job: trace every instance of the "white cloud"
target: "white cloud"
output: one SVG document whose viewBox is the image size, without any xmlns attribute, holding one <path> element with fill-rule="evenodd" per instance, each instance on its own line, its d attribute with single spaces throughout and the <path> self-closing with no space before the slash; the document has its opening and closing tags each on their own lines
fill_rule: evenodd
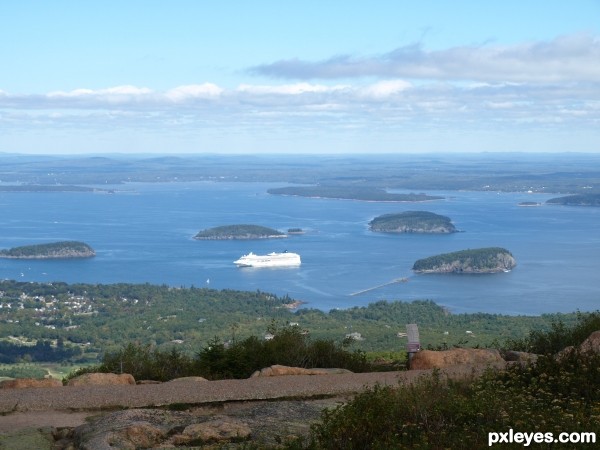
<svg viewBox="0 0 600 450">
<path fill-rule="evenodd" d="M 56 91 L 45 94 L 50 98 L 74 98 L 91 97 L 106 98 L 111 95 L 111 99 L 120 96 L 129 98 L 148 95 L 152 93 L 152 90 L 129 85 L 124 85 L 97 90 L 85 89 L 81 88 L 66 92 L 64 91 Z"/>
<path fill-rule="evenodd" d="M 219 97 L 225 90 L 213 83 L 203 83 L 205 84 L 193 85 L 187 85 L 181 86 L 168 90 L 164 95 L 166 98 L 175 102 L 182 102 L 187 100 L 200 99 L 207 99 Z"/>
<path fill-rule="evenodd" d="M 244 84 L 228 89 L 209 82 L 179 86 L 163 91 L 127 85 L 94 90 L 83 88 L 70 91 L 25 95 L 0 92 L 0 121 L 6 128 L 24 130 L 34 127 L 52 129 L 97 130 L 114 127 L 124 130 L 180 130 L 193 133 L 208 129 L 212 133 L 257 133 L 269 126 L 285 131 L 300 128 L 306 130 L 327 128 L 333 130 L 352 128 L 388 133 L 401 127 L 408 129 L 431 126 L 456 130 L 471 127 L 482 129 L 498 126 L 509 131 L 510 127 L 539 126 L 554 123 L 570 132 L 596 128 L 600 122 L 600 83 L 581 83 L 475 82 L 471 83 L 427 82 L 412 83 L 403 79 L 392 78 L 370 83 L 338 84 L 317 83 L 265 84 Z"/>
<path fill-rule="evenodd" d="M 243 84 L 237 87 L 237 91 L 239 92 L 258 95 L 297 95 L 309 93 L 327 93 L 347 89 L 349 86 L 338 85 L 334 86 L 318 85 L 306 83 L 296 83 L 298 84 L 276 85 L 259 85 Z"/>
<path fill-rule="evenodd" d="M 559 37 L 550 41 L 532 42 L 509 46 L 463 46 L 434 51 L 427 51 L 420 45 L 408 45 L 381 55 L 361 57 L 349 55 L 338 56 L 322 61 L 312 62 L 295 59 L 283 60 L 254 67 L 251 72 L 276 78 L 289 79 L 324 79 L 373 77 L 434 80 L 470 80 L 495 83 L 500 82 L 541 82 L 582 81 L 593 82 L 600 79 L 600 38 L 590 34 L 575 34 Z"/>
<path fill-rule="evenodd" d="M 360 93 L 365 96 L 377 99 L 382 99 L 394 95 L 411 88 L 414 85 L 404 80 L 385 80 L 367 86 L 361 89 L 360 88 Z"/>
</svg>

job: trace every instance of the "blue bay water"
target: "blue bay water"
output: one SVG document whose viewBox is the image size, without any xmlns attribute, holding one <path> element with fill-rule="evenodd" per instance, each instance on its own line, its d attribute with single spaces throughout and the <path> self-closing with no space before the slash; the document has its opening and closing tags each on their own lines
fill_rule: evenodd
<svg viewBox="0 0 600 450">
<path fill-rule="evenodd" d="M 454 312 L 488 312 L 510 314 L 538 314 L 548 312 L 590 311 L 600 308 L 600 208 L 550 206 L 518 207 L 520 201 L 544 202 L 553 195 L 481 192 L 427 192 L 444 196 L 445 200 L 423 203 L 382 203 L 272 196 L 266 190 L 282 184 L 264 183 L 137 183 L 115 187 L 117 194 L 64 193 L 0 193 L 0 248 L 64 240 L 80 240 L 88 243 L 98 252 L 95 258 L 83 260 L 0 260 L 0 277 L 25 281 L 56 281 L 93 283 L 142 282 L 171 285 L 266 291 L 304 301 L 306 306 L 326 310 L 367 304 L 379 300 L 403 300 L 430 299 Z M 505 247 L 513 253 L 518 265 L 512 272 L 486 275 L 414 275 L 410 270 L 415 260 L 444 252 L 489 246 Z M 408 210 L 425 210 L 449 216 L 462 232 L 450 235 L 392 235 L 369 232 L 367 223 L 377 215 Z M 293 227 L 303 228 L 307 234 L 280 239 L 251 241 L 197 241 L 192 238 L 200 230 L 220 225 L 241 223 L 264 225 L 284 231 Z M 247 252 L 262 253 L 286 250 L 300 253 L 303 262 L 300 268 L 270 269 L 239 269 L 231 262 Z M 357 295 L 353 293 L 383 284 L 405 276 L 409 282 L 392 284 Z"/>
</svg>

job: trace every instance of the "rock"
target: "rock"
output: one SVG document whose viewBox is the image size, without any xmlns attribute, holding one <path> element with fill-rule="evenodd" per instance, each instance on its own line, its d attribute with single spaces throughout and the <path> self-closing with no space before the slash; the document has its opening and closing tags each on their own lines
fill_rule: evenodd
<svg viewBox="0 0 600 450">
<path fill-rule="evenodd" d="M 133 409 L 124 411 L 110 412 L 100 416 L 96 416 L 87 423 L 74 429 L 74 441 L 78 450 L 133 450 L 140 448 L 153 448 L 163 443 L 167 436 L 175 428 L 183 429 L 190 422 L 182 421 L 182 414 L 170 411 L 143 409 Z"/>
<path fill-rule="evenodd" d="M 46 427 L 40 428 L 26 428 L 0 434 L 0 449 L 15 450 L 52 450 L 57 447 L 54 447 L 55 441 L 52 435 L 52 430 Z"/>
<path fill-rule="evenodd" d="M 129 374 L 96 373 L 86 373 L 68 381 L 67 386 L 105 385 L 136 385 L 135 380 L 133 376 Z"/>
<path fill-rule="evenodd" d="M 239 442 L 248 439 L 251 434 L 251 429 L 247 424 L 238 420 L 229 418 L 216 418 L 216 419 L 201 423 L 192 424 L 186 427 L 182 433 L 173 437 L 173 443 L 176 445 L 186 445 L 213 442 L 217 442 L 234 441 Z"/>
<path fill-rule="evenodd" d="M 580 350 L 585 353 L 589 352 L 600 353 L 600 331 L 595 331 L 579 346 Z"/>
<path fill-rule="evenodd" d="M 255 372 L 251 376 L 251 378 L 258 377 L 284 376 L 291 375 L 325 375 L 329 374 L 352 373 L 351 371 L 344 369 L 331 369 L 315 368 L 309 369 L 279 365 L 273 365 Z"/>
<path fill-rule="evenodd" d="M 559 360 L 566 357 L 576 350 L 580 351 L 582 353 L 600 353 L 600 331 L 595 331 L 588 336 L 578 347 L 570 346 L 566 347 L 554 356 Z"/>
<path fill-rule="evenodd" d="M 437 351 L 425 350 L 415 353 L 410 363 L 410 369 L 415 370 L 439 368 L 444 368 L 456 365 L 490 365 L 503 364 L 504 362 L 498 350 L 494 349 L 477 349 L 458 348 L 444 351 Z"/>
<path fill-rule="evenodd" d="M 151 424 L 142 422 L 130 425 L 123 429 L 111 434 L 108 438 L 107 441 L 112 448 L 137 450 L 139 448 L 150 448 L 161 442 L 164 437 L 164 432 Z"/>
<path fill-rule="evenodd" d="M 504 361 L 523 363 L 533 363 L 537 361 L 539 355 L 535 354 L 526 352 L 514 351 L 507 351 L 504 356 Z"/>
<path fill-rule="evenodd" d="M 202 377 L 196 376 L 191 376 L 189 377 L 183 377 L 174 379 L 169 381 L 169 383 L 190 382 L 204 382 L 208 381 L 207 379 Z"/>
<path fill-rule="evenodd" d="M 49 379 L 40 379 L 25 378 L 21 379 L 5 380 L 0 382 L 0 389 L 8 389 L 31 388 L 38 388 L 59 387 L 63 386 L 61 381 L 57 379 L 47 378 Z"/>
</svg>

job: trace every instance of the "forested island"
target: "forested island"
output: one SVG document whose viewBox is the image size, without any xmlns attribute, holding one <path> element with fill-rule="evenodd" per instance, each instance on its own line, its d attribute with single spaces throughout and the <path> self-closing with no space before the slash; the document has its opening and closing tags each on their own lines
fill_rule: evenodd
<svg viewBox="0 0 600 450">
<path fill-rule="evenodd" d="M 451 223 L 451 219 L 445 216 L 425 211 L 406 211 L 406 212 L 386 214 L 377 217 L 370 221 L 369 224 L 371 231 L 391 233 L 427 233 L 440 234 L 457 232 L 455 226 Z"/>
<path fill-rule="evenodd" d="M 445 197 L 435 196 L 430 196 L 423 193 L 412 193 L 406 194 L 390 193 L 383 189 L 374 187 L 340 186 L 294 186 L 268 189 L 267 193 L 275 195 L 302 196 L 302 197 L 323 198 L 380 202 L 419 202 L 443 199 Z"/>
<path fill-rule="evenodd" d="M 14 247 L 10 249 L 0 250 L 0 258 L 21 259 L 59 259 L 82 258 L 87 258 L 95 256 L 95 251 L 89 245 L 82 242 L 74 241 L 63 241 L 51 243 Z"/>
<path fill-rule="evenodd" d="M 600 206 L 600 194 L 595 194 L 591 193 L 589 194 L 577 194 L 554 198 L 547 200 L 546 203 L 550 204 L 554 204 L 570 206 Z"/>
<path fill-rule="evenodd" d="M 277 230 L 267 227 L 257 225 L 241 224 L 236 225 L 228 225 L 215 227 L 203 230 L 194 236 L 194 239 L 201 240 L 244 240 L 259 239 L 282 238 L 287 236 L 286 234 Z"/>
<path fill-rule="evenodd" d="M 493 273 L 507 271 L 511 270 L 516 266 L 516 262 L 513 256 L 508 250 L 498 247 L 490 247 L 488 248 L 472 249 L 442 254 L 418 260 L 413 264 L 413 271 L 420 273 Z"/>
</svg>

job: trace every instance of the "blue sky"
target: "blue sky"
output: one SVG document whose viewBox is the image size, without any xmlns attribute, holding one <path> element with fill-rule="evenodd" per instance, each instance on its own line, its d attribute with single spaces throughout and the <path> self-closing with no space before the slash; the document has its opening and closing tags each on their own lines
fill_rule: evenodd
<svg viewBox="0 0 600 450">
<path fill-rule="evenodd" d="M 600 152 L 600 0 L 406 1 L 233 1 L 21 0 L 0 2 L 0 152 L 52 154 L 131 153 L 397 153 L 521 151 L 544 152 Z"/>
</svg>

